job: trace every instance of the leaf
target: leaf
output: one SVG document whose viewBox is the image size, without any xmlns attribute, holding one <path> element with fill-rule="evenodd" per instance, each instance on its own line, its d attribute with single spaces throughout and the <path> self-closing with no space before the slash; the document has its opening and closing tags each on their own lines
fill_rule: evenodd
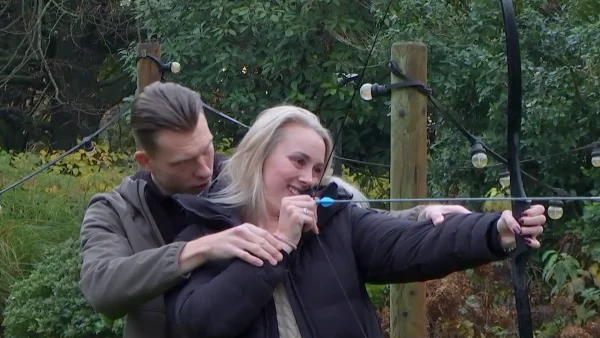
<svg viewBox="0 0 600 338">
<path fill-rule="evenodd" d="M 285 36 L 287 37 L 291 37 L 294 33 L 292 29 L 290 28 L 288 28 L 285 32 Z"/>
</svg>

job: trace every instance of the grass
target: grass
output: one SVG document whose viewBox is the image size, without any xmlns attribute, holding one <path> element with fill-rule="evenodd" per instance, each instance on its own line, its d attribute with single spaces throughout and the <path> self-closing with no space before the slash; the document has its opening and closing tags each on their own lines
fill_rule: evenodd
<svg viewBox="0 0 600 338">
<path fill-rule="evenodd" d="M 0 196 L 0 313 L 2 313 L 4 301 L 9 294 L 10 286 L 16 281 L 24 278 L 30 273 L 33 263 L 42 259 L 43 253 L 46 249 L 64 241 L 78 236 L 81 220 L 90 197 L 97 192 L 110 190 L 119 183 L 127 173 L 116 167 L 107 167 L 84 177 L 46 171 L 36 176 L 22 185 Z M 39 167 L 40 157 L 33 154 L 23 154 L 15 155 L 0 151 L 0 188 L 3 188 L 23 177 Z"/>
</svg>

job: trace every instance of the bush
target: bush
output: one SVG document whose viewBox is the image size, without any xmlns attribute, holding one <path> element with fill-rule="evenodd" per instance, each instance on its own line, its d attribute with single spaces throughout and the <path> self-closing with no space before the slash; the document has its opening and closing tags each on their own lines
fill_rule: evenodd
<svg viewBox="0 0 600 338">
<path fill-rule="evenodd" d="M 3 324 L 6 338 L 51 338 L 55 337 L 72 338 L 95 337 L 120 337 L 121 333 L 123 320 L 111 321 L 94 311 L 86 302 L 78 286 L 80 267 L 80 241 L 73 239 L 69 239 L 59 245 L 46 251 L 43 262 L 36 263 L 32 273 L 26 279 L 16 282 L 11 288 L 11 294 L 6 304 L 5 317 Z"/>
<path fill-rule="evenodd" d="M 97 192 L 110 190 L 126 175 L 125 170 L 115 166 L 115 161 L 123 160 L 124 156 L 110 152 L 104 145 L 96 145 L 95 151 L 90 153 L 80 151 L 65 157 L 61 162 L 0 197 L 0 313 L 2 313 L 4 301 L 8 295 L 9 286 L 26 276 L 31 270 L 32 264 L 42 258 L 44 250 L 68 239 L 77 237 L 83 213 L 90 197 Z M 14 153 L 0 150 L 0 187 L 4 188 L 62 154 L 58 152 L 48 153 L 42 150 L 38 153 Z"/>
</svg>

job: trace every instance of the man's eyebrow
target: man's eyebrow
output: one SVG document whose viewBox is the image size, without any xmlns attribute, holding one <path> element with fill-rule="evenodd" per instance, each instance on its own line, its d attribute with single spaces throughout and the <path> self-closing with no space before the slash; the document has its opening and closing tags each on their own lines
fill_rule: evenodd
<svg viewBox="0 0 600 338">
<path fill-rule="evenodd" d="M 211 136 L 209 140 L 205 146 L 201 148 L 203 152 L 205 150 L 206 150 L 212 146 L 213 144 L 214 136 Z"/>
<path fill-rule="evenodd" d="M 200 147 L 198 152 L 192 155 L 185 157 L 177 158 L 169 163 L 174 164 L 175 164 L 187 161 L 191 159 L 193 159 L 197 157 L 208 149 L 209 149 L 213 142 L 214 137 L 211 137 L 208 143 L 204 146 Z"/>
</svg>

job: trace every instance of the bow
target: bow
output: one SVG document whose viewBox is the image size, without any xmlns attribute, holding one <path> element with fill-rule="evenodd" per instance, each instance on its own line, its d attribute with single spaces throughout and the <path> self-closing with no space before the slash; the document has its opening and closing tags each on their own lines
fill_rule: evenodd
<svg viewBox="0 0 600 338">
<path fill-rule="evenodd" d="M 502 9 L 505 33 L 508 76 L 507 132 L 507 166 L 511 177 L 510 186 L 510 195 L 520 199 L 511 201 L 513 218 L 518 219 L 522 217 L 523 212 L 529 208 L 531 200 L 523 200 L 526 196 L 523 185 L 519 161 L 520 145 L 520 132 L 522 116 L 522 84 L 520 50 L 516 19 L 512 0 L 500 0 Z M 520 338 L 533 338 L 533 332 L 526 274 L 526 269 L 530 251 L 522 236 L 516 236 L 516 247 L 510 254 L 511 260 L 512 280 L 514 289 L 519 332 Z"/>
</svg>

